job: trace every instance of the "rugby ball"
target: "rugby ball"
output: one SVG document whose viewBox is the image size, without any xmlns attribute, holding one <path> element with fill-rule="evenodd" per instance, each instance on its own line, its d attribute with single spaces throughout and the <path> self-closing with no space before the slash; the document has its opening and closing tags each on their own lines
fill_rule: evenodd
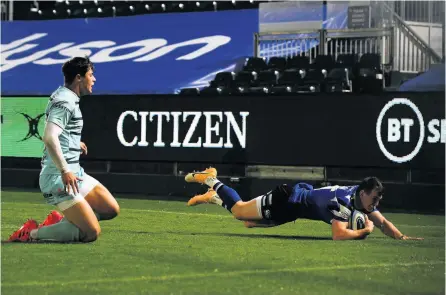
<svg viewBox="0 0 446 295">
<path fill-rule="evenodd" d="M 357 230 L 364 229 L 365 227 L 365 222 L 366 218 L 365 214 L 359 211 L 355 210 L 354 211 L 351 215 L 349 221 L 349 229 L 353 230 Z"/>
</svg>

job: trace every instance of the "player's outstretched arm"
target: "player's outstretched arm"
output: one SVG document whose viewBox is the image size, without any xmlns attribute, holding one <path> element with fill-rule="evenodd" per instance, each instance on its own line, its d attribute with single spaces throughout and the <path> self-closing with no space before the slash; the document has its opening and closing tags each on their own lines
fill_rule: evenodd
<svg viewBox="0 0 446 295">
<path fill-rule="evenodd" d="M 403 234 L 394 226 L 392 222 L 388 221 L 379 211 L 376 211 L 369 214 L 368 215 L 368 216 L 373 222 L 384 234 L 395 239 L 406 240 L 423 240 L 423 238 L 414 237 L 410 237 Z"/>
<path fill-rule="evenodd" d="M 368 220 L 366 222 L 366 226 L 364 229 L 358 230 L 354 230 L 348 229 L 348 222 L 338 221 L 340 220 L 333 219 L 332 224 L 332 239 L 335 240 L 347 240 L 362 239 L 368 236 L 373 230 L 374 226 L 372 222 Z"/>
</svg>

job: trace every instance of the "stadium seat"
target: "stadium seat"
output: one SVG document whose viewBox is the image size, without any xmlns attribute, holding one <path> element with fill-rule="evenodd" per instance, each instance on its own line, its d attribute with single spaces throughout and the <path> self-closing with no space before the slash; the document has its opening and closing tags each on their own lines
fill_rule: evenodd
<svg viewBox="0 0 446 295">
<path fill-rule="evenodd" d="M 265 59 L 257 57 L 251 57 L 246 59 L 243 69 L 243 71 L 254 71 L 259 72 L 267 69 L 268 67 L 265 61 Z"/>
<path fill-rule="evenodd" d="M 302 83 L 302 75 L 303 71 L 301 70 L 293 69 L 289 69 L 284 71 L 281 75 L 278 80 L 277 85 L 272 87 L 271 92 L 275 93 L 294 92 L 297 86 L 301 85 Z"/>
<path fill-rule="evenodd" d="M 325 88 L 327 92 L 353 92 L 353 81 L 357 75 L 358 58 L 356 54 L 340 54 L 337 58 L 333 68 L 328 74 L 325 80 L 326 84 Z"/>
<path fill-rule="evenodd" d="M 263 71 L 258 74 L 256 80 L 253 81 L 253 86 L 248 89 L 249 92 L 256 93 L 269 93 L 272 87 L 277 84 L 277 83 L 279 76 L 279 72 L 277 71 L 267 70 L 269 71 Z"/>
<path fill-rule="evenodd" d="M 335 66 L 332 56 L 328 55 L 320 55 L 316 56 L 315 61 L 310 65 L 310 69 L 319 71 L 323 74 L 324 78 L 327 77 L 328 74 Z M 311 74 L 316 78 L 315 74 Z"/>
<path fill-rule="evenodd" d="M 362 55 L 359 61 L 359 67 L 362 68 L 369 68 L 378 70 L 381 69 L 381 58 L 379 54 L 373 53 L 366 53 Z"/>
<path fill-rule="evenodd" d="M 310 65 L 309 58 L 306 56 L 295 56 L 287 60 L 287 69 L 295 69 L 300 70 L 298 69 L 307 70 L 309 67 L 309 63 Z"/>
<path fill-rule="evenodd" d="M 257 9 L 261 1 L 86 1 L 65 1 L 60 0 L 56 1 L 11 1 L 13 8 L 13 20 L 52 19 L 63 19 L 69 17 L 74 18 L 97 17 L 112 17 L 159 13 L 171 13 L 213 11 L 217 11 L 247 9 Z"/>
<path fill-rule="evenodd" d="M 210 87 L 216 88 L 217 87 L 222 87 L 229 88 L 233 87 L 235 74 L 234 72 L 221 72 L 217 73 L 213 80 L 210 83 Z"/>
<path fill-rule="evenodd" d="M 268 70 L 270 71 L 264 71 L 260 72 L 257 76 L 257 78 L 254 82 L 254 85 L 257 86 L 272 86 L 278 83 L 279 73 L 278 71 L 274 71 Z"/>
<path fill-rule="evenodd" d="M 341 67 L 352 68 L 352 69 L 356 66 L 358 62 L 358 58 L 356 54 L 341 54 L 337 56 L 335 68 L 336 67 Z"/>
<path fill-rule="evenodd" d="M 287 65 L 287 62 L 285 58 L 283 57 L 271 57 L 269 60 L 267 65 L 270 70 L 277 70 L 281 72 L 285 70 Z"/>
<path fill-rule="evenodd" d="M 246 71 L 241 71 L 236 74 L 234 81 L 235 87 L 237 92 L 241 93 L 245 93 L 248 88 L 252 86 L 253 86 L 254 81 L 256 78 L 257 73 L 253 71 L 254 72 Z"/>
<path fill-rule="evenodd" d="M 352 74 L 352 69 L 350 68 L 345 68 L 339 67 L 333 69 L 329 72 L 327 77 L 325 80 L 325 86 L 326 92 L 352 92 L 352 82 L 351 78 Z"/>
<path fill-rule="evenodd" d="M 189 95 L 195 96 L 200 94 L 200 92 L 199 88 L 185 88 L 181 89 L 179 94 L 182 95 L 191 96 Z"/>
<path fill-rule="evenodd" d="M 326 69 L 327 71 L 327 72 L 333 68 L 334 68 L 334 61 L 332 56 L 330 55 L 317 55 L 313 63 L 311 64 L 311 68 L 318 69 Z"/>
<path fill-rule="evenodd" d="M 383 91 L 384 83 L 384 77 L 383 72 L 381 68 L 381 58 L 379 54 L 367 53 L 362 55 L 359 61 L 358 68 L 358 74 L 353 84 L 354 90 L 355 92 L 364 93 L 374 93 Z"/>
<path fill-rule="evenodd" d="M 323 88 L 324 90 L 324 82 L 325 76 L 322 70 L 320 69 L 311 69 L 306 72 L 306 74 L 301 85 L 298 86 L 297 89 L 298 92 L 320 92 Z"/>
<path fill-rule="evenodd" d="M 226 95 L 230 95 L 232 92 L 231 88 L 221 87 L 206 87 L 200 91 L 200 95 L 203 96 L 209 96 Z"/>
</svg>

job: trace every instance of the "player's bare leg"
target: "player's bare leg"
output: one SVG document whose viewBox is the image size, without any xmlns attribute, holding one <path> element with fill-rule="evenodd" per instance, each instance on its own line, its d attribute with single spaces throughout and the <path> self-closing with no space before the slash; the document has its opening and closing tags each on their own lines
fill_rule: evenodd
<svg viewBox="0 0 446 295">
<path fill-rule="evenodd" d="M 91 242 L 96 240 L 100 234 L 101 230 L 99 223 L 93 210 L 89 204 L 85 200 L 81 200 L 80 202 L 67 209 L 63 211 L 63 213 L 66 219 L 77 227 L 78 227 L 82 234 L 81 241 L 84 242 Z"/>
<path fill-rule="evenodd" d="M 235 203 L 231 210 L 232 213 L 236 219 L 250 221 L 260 220 L 263 218 L 259 214 L 256 202 L 255 200 L 251 200 L 247 202 L 239 201 Z M 188 202 L 188 206 L 195 206 L 201 204 L 214 204 L 218 205 L 223 206 L 223 202 L 217 193 L 213 189 L 209 189 L 205 194 L 197 195 L 192 198 Z"/>
<path fill-rule="evenodd" d="M 216 177 L 218 171 L 214 168 L 209 168 L 200 172 L 194 172 L 187 174 L 185 178 L 186 182 L 192 182 L 205 184 L 211 188 L 204 194 L 196 195 L 188 201 L 188 206 L 193 206 L 201 204 L 217 204 L 225 208 L 234 215 L 234 217 L 240 220 L 261 220 L 263 216 L 259 212 L 256 199 L 244 203 L 236 191 L 220 182 Z"/>
<path fill-rule="evenodd" d="M 259 212 L 256 199 L 253 199 L 247 202 L 237 202 L 232 208 L 232 212 L 234 216 L 235 217 L 239 220 L 246 221 L 255 221 L 260 220 L 263 218 L 260 212 Z"/>
<path fill-rule="evenodd" d="M 28 221 L 17 231 L 10 237 L 9 241 L 24 242 L 36 241 L 61 242 L 91 242 L 97 239 L 101 231 L 98 221 L 95 214 L 89 204 L 83 199 L 76 199 L 75 201 L 71 200 L 65 202 L 58 205 L 65 216 L 62 220 L 54 224 L 45 226 L 38 228 L 37 223 L 33 220 Z M 64 205 L 66 209 L 62 210 Z"/>
<path fill-rule="evenodd" d="M 86 195 L 85 199 L 89 204 L 96 214 L 99 220 L 107 220 L 115 218 L 119 214 L 120 210 L 119 204 L 117 202 L 110 192 L 100 182 Z"/>
</svg>

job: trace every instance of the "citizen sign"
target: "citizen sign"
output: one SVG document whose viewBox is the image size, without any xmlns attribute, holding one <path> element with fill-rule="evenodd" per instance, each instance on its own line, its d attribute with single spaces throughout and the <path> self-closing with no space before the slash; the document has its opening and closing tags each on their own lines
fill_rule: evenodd
<svg viewBox="0 0 446 295">
<path fill-rule="evenodd" d="M 397 163 L 402 163 L 410 161 L 417 155 L 425 142 L 426 140 L 428 144 L 442 143 L 446 143 L 446 121 L 443 117 L 442 119 L 436 118 L 426 122 L 425 121 L 422 114 L 416 105 L 407 98 L 395 98 L 387 103 L 381 111 L 376 124 L 376 136 L 379 147 L 385 156 L 390 160 Z M 387 118 L 387 135 L 383 140 L 381 127 L 385 115 L 392 107 L 405 108 L 410 108 L 415 115 L 416 119 L 412 118 Z M 399 143 L 408 144 L 416 141 L 416 144 L 413 150 L 409 153 L 405 155 L 393 155 L 384 144 L 384 140 L 388 143 Z M 417 121 L 414 120 L 418 120 L 419 130 L 419 136 L 416 140 L 413 135 L 413 127 Z"/>
<path fill-rule="evenodd" d="M 237 141 L 241 148 L 246 149 L 247 123 L 247 118 L 250 112 L 241 112 L 234 114 L 231 112 L 204 112 L 196 111 L 178 112 L 156 111 L 155 112 L 126 110 L 120 115 L 117 122 L 117 136 L 121 144 L 127 147 L 131 147 L 135 146 L 146 147 L 152 144 L 155 147 L 176 147 L 197 148 L 201 147 L 208 148 L 234 148 L 233 142 Z M 139 136 L 126 136 L 124 133 L 124 124 L 129 123 L 131 121 L 140 123 Z M 148 124 L 156 124 L 156 138 L 147 138 L 147 130 Z M 205 134 L 197 134 L 197 126 L 200 124 L 205 124 Z M 180 138 L 181 130 L 187 130 L 184 137 Z M 164 138 L 173 138 L 170 142 L 166 143 Z M 226 132 L 224 137 L 220 135 L 223 128 Z M 240 116 L 241 124 L 239 125 L 236 118 Z M 235 138 L 231 138 L 231 134 L 235 134 Z M 169 136 L 164 136 L 169 132 Z M 172 122 L 167 125 L 166 122 Z M 191 138 L 195 138 L 194 142 Z"/>
</svg>

